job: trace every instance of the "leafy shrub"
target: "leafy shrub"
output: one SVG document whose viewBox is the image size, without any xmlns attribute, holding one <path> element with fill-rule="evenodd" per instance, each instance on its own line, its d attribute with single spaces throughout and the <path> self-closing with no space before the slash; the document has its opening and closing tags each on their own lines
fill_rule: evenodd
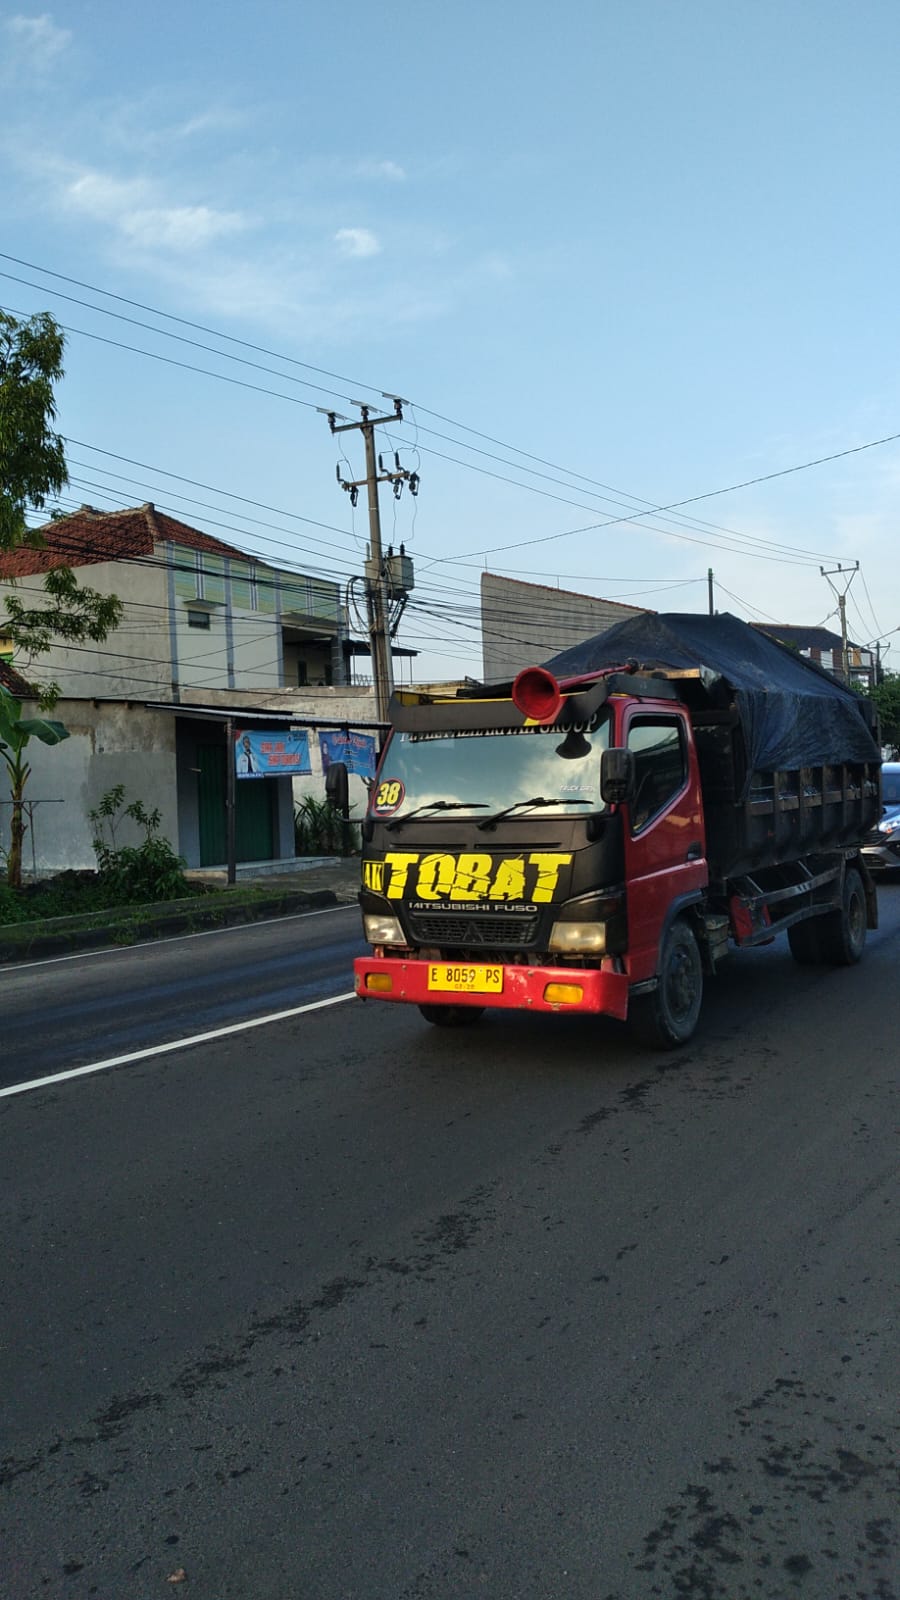
<svg viewBox="0 0 900 1600">
<path fill-rule="evenodd" d="M 168 840 L 159 835 L 161 815 L 157 807 L 149 812 L 138 799 L 125 805 L 125 787 L 120 784 L 109 790 L 88 817 L 96 829 L 92 841 L 102 888 L 110 895 L 111 903 L 143 903 L 181 898 L 191 892 L 183 873 L 185 859 L 176 854 Z M 138 846 L 119 846 L 116 842 L 117 829 L 124 818 L 128 818 L 144 829 L 144 838 Z"/>
<path fill-rule="evenodd" d="M 359 825 L 344 818 L 340 809 L 329 799 L 321 800 L 308 794 L 294 809 L 295 851 L 297 855 L 352 855 L 359 850 Z"/>
<path fill-rule="evenodd" d="M 7 886 L 4 882 L 0 881 L 0 926 L 20 920 L 19 905 L 19 896 Z"/>
</svg>

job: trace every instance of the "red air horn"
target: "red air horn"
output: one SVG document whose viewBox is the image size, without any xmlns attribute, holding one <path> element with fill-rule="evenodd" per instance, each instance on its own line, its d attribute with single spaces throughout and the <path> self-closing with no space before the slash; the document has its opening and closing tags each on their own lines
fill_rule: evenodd
<svg viewBox="0 0 900 1600">
<path fill-rule="evenodd" d="M 555 720 L 563 703 L 563 697 L 559 684 L 553 675 L 543 667 L 524 668 L 515 678 L 512 688 L 512 699 L 517 708 L 527 717 L 539 723 L 551 723 Z"/>
</svg>

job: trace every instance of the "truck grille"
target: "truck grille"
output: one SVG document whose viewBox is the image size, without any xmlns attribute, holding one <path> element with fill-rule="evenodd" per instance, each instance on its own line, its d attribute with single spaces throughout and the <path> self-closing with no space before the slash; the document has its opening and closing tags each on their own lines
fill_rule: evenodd
<svg viewBox="0 0 900 1600">
<path fill-rule="evenodd" d="M 470 913 L 449 913 L 442 915 L 429 916 L 415 915 L 409 917 L 410 934 L 415 943 L 443 947 L 450 946 L 502 948 L 507 949 L 525 948 L 533 943 L 538 923 L 537 913 L 518 916 L 499 916 Z"/>
</svg>

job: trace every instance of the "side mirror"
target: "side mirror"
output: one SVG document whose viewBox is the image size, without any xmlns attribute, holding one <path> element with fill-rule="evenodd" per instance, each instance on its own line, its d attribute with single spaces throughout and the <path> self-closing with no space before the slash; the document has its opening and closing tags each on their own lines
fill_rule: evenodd
<svg viewBox="0 0 900 1600">
<path fill-rule="evenodd" d="M 633 752 L 623 748 L 614 747 L 603 751 L 601 762 L 600 790 L 603 801 L 608 805 L 627 803 L 633 798 L 635 779 L 635 765 Z"/>
</svg>

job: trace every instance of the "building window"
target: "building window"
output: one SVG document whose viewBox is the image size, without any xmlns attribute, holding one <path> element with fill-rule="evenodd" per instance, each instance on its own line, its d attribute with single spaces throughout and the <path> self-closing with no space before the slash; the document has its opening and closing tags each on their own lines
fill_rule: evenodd
<svg viewBox="0 0 900 1600">
<path fill-rule="evenodd" d="M 232 603 L 235 608 L 243 610 L 258 610 L 258 597 L 256 571 L 255 566 L 231 560 L 231 585 Z"/>
<path fill-rule="evenodd" d="M 205 611 L 198 611 L 189 609 L 187 613 L 187 619 L 188 627 L 193 628 L 208 630 L 210 629 L 210 614 Z"/>
<path fill-rule="evenodd" d="M 302 659 L 298 659 L 297 664 L 297 683 L 298 687 L 304 687 L 308 685 L 308 675 L 307 662 Z"/>
<path fill-rule="evenodd" d="M 201 598 L 196 551 L 173 543 L 170 548 L 174 571 L 174 592 L 180 599 L 187 600 Z"/>
<path fill-rule="evenodd" d="M 197 551 L 197 571 L 198 597 L 215 604 L 225 604 L 225 565 L 223 557 L 209 552 Z"/>
</svg>

